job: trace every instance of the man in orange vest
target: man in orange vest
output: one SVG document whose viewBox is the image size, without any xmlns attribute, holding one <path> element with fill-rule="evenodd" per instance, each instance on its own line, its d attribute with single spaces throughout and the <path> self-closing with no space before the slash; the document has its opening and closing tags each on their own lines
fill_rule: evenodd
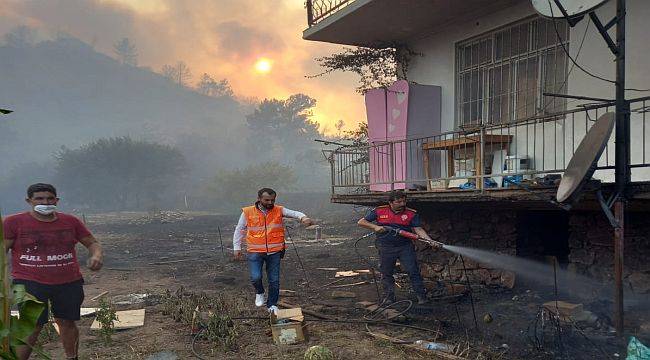
<svg viewBox="0 0 650 360">
<path fill-rule="evenodd" d="M 233 236 L 234 257 L 238 260 L 243 258 L 241 250 L 242 239 L 246 238 L 247 257 L 251 282 L 256 292 L 255 305 L 261 307 L 266 303 L 269 312 L 277 312 L 277 305 L 279 294 L 280 260 L 284 257 L 285 247 L 284 235 L 285 231 L 283 221 L 284 217 L 299 219 L 304 225 L 308 226 L 312 224 L 312 220 L 303 213 L 285 208 L 283 206 L 275 205 L 276 193 L 273 189 L 263 188 L 258 191 L 258 198 L 254 205 L 243 208 Z M 265 291 L 262 281 L 262 269 L 265 262 L 268 281 L 268 299 L 265 299 Z"/>
</svg>

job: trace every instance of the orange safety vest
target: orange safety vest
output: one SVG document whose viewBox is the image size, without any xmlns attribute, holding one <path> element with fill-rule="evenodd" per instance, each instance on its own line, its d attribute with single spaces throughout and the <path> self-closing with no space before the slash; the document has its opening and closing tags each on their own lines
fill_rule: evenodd
<svg viewBox="0 0 650 360">
<path fill-rule="evenodd" d="M 285 249 L 283 217 L 283 207 L 276 205 L 269 211 L 265 214 L 254 205 L 242 209 L 246 219 L 247 229 L 246 235 L 247 247 L 247 252 L 270 253 L 281 251 Z"/>
</svg>

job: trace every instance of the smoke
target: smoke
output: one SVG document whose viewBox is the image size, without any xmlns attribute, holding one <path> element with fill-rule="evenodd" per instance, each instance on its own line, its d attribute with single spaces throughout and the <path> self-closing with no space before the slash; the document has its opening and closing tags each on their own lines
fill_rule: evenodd
<svg viewBox="0 0 650 360">
<path fill-rule="evenodd" d="M 158 71 L 165 65 L 184 61 L 192 71 L 191 83 L 196 83 L 202 73 L 207 73 L 218 79 L 225 78 L 229 80 L 235 92 L 241 96 L 261 98 L 284 98 L 295 93 L 306 93 L 316 98 L 320 103 L 314 111 L 316 120 L 329 127 L 342 118 L 350 129 L 364 119 L 363 98 L 354 92 L 355 77 L 338 74 L 329 78 L 307 79 L 305 75 L 320 72 L 313 59 L 336 51 L 340 46 L 302 40 L 301 35 L 306 26 L 306 12 L 301 2 L 289 1 L 225 0 L 218 1 L 208 0 L 183 1 L 179 0 L 56 0 L 48 1 L 26 0 L 8 0 L 0 11 L 0 31 L 8 32 L 13 26 L 27 25 L 38 29 L 40 33 L 53 38 L 63 35 L 79 38 L 104 54 L 114 56 L 114 44 L 126 36 L 137 46 L 138 64 Z M 261 56 L 273 59 L 274 68 L 270 73 L 262 75 L 253 71 L 253 64 Z"/>
</svg>

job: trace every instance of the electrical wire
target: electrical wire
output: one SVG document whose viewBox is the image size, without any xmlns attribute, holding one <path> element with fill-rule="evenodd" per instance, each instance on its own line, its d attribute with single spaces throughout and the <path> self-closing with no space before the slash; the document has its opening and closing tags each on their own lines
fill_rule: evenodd
<svg viewBox="0 0 650 360">
<path fill-rule="evenodd" d="M 285 230 L 287 233 L 288 238 L 293 247 L 300 266 L 302 270 L 303 274 L 303 276 L 306 282 L 306 285 L 308 288 L 310 283 L 303 263 L 300 256 L 296 245 L 288 229 L 290 228 L 289 226 L 285 226 Z"/>
<path fill-rule="evenodd" d="M 354 245 L 354 250 L 358 258 L 363 262 L 365 262 L 371 272 L 375 286 L 377 294 L 377 304 L 381 303 L 381 295 L 376 274 L 375 270 L 375 266 L 366 258 L 362 256 L 358 248 L 358 243 L 363 240 L 375 234 L 372 232 L 364 235 L 355 240 Z"/>
<path fill-rule="evenodd" d="M 196 350 L 195 345 L 196 347 L 196 341 L 202 334 L 205 330 L 205 328 L 204 328 L 200 330 L 199 330 L 192 338 L 190 346 L 190 349 L 193 355 L 197 358 L 201 360 L 208 360 L 200 355 Z"/>
<path fill-rule="evenodd" d="M 462 255 L 459 255 L 463 268 L 465 276 L 469 294 L 472 311 L 475 327 L 476 330 L 478 330 L 478 323 L 475 310 L 475 306 L 473 296 L 473 292 L 465 264 L 464 259 Z"/>
<path fill-rule="evenodd" d="M 380 316 L 387 310 L 394 307 L 399 304 L 407 304 L 406 308 L 402 310 L 395 314 L 393 314 L 385 318 L 381 318 L 381 320 L 388 321 L 396 318 L 408 312 L 412 307 L 414 303 L 410 300 L 402 300 L 384 305 L 387 302 L 384 300 L 376 309 L 367 314 L 363 316 L 364 319 L 370 321 L 375 321 L 380 320 Z"/>
<path fill-rule="evenodd" d="M 551 0 L 547 0 L 548 2 L 551 13 L 551 18 L 553 22 L 555 32 L 558 39 L 560 43 L 562 49 L 573 64 L 586 74 L 597 79 L 604 81 L 609 83 L 616 84 L 617 82 L 595 74 L 586 69 L 582 66 L 571 56 L 566 48 L 563 43 L 560 35 L 558 29 L 556 19 L 553 13 L 553 7 L 551 4 Z M 650 91 L 650 89 L 625 88 L 624 90 L 629 91 L 642 92 L 646 92 Z"/>
<path fill-rule="evenodd" d="M 576 58 L 575 56 L 576 62 L 579 57 L 584 44 L 589 27 L 591 23 L 591 19 L 588 19 L 587 25 L 585 26 L 585 30 L 582 37 L 580 44 L 576 53 Z M 564 79 L 564 80 L 560 86 L 556 91 L 561 92 L 567 84 L 569 77 L 575 68 L 575 64 L 572 64 Z M 553 101 L 549 101 L 544 107 L 540 109 L 535 116 L 538 116 L 545 112 L 550 105 L 554 103 Z M 571 102 L 578 101 L 578 99 L 568 100 L 567 104 Z M 561 44 L 561 39 L 559 39 Z"/>
</svg>

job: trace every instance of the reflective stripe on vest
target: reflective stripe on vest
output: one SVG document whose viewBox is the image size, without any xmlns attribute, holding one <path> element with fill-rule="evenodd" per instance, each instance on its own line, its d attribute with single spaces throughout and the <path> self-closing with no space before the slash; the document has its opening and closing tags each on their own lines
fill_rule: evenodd
<svg viewBox="0 0 650 360">
<path fill-rule="evenodd" d="M 286 247 L 284 239 L 284 229 L 282 211 L 283 207 L 277 205 L 265 214 L 265 213 L 258 209 L 256 204 L 242 209 L 246 219 L 247 229 L 246 233 L 247 249 L 248 252 L 265 252 L 269 253 L 283 250 Z"/>
</svg>

